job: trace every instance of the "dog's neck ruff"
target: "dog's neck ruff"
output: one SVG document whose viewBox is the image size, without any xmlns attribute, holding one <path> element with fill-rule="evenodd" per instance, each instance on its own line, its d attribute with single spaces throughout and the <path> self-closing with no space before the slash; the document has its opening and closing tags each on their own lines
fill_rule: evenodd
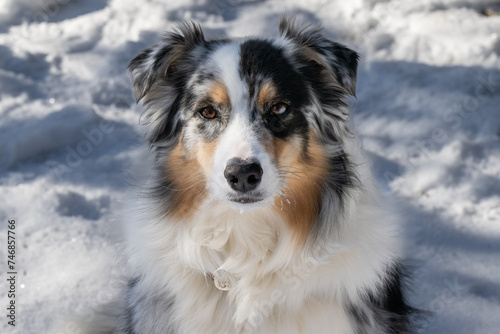
<svg viewBox="0 0 500 334">
<path fill-rule="evenodd" d="M 210 279 L 216 288 L 223 291 L 228 291 L 241 284 L 242 280 L 247 281 L 263 275 L 273 267 L 268 268 L 280 249 L 287 250 L 281 243 L 288 243 L 289 234 L 284 229 L 285 223 L 274 211 L 270 206 L 246 212 L 242 214 L 222 202 L 214 202 L 206 201 L 201 207 L 196 217 L 187 222 L 180 224 L 182 237 L 178 240 L 180 244 L 179 255 L 183 264 Z"/>
</svg>

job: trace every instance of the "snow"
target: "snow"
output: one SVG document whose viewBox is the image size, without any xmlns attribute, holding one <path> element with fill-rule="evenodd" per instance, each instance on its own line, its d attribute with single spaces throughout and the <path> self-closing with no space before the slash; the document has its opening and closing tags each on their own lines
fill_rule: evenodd
<svg viewBox="0 0 500 334">
<path fill-rule="evenodd" d="M 498 334 L 500 326 L 500 106 L 500 7 L 497 1 L 431 0 L 416 1 L 378 0 L 337 1 L 187 0 L 158 1 L 106 0 L 4 0 L 0 8 L 0 212 L 1 227 L 0 292 L 3 315 L 7 306 L 7 257 L 6 250 L 7 220 L 16 219 L 17 255 L 17 327 L 10 327 L 4 314 L 0 326 L 1 333 L 55 333 L 54 326 L 57 320 L 76 313 L 91 323 L 98 308 L 116 295 L 125 274 L 120 256 L 121 248 L 115 216 L 120 196 L 126 188 L 125 172 L 133 162 L 141 142 L 140 110 L 135 105 L 126 67 L 128 61 L 142 49 L 156 41 L 158 33 L 186 19 L 198 20 L 210 37 L 259 35 L 276 36 L 279 16 L 286 11 L 296 14 L 315 24 L 321 23 L 329 36 L 360 51 L 362 56 L 351 121 L 372 163 L 374 172 L 382 188 L 393 195 L 403 215 L 408 254 L 415 271 L 412 303 L 434 313 L 422 322 L 419 333 Z M 78 328 L 70 322 L 65 324 L 66 333 L 78 333 Z"/>
</svg>

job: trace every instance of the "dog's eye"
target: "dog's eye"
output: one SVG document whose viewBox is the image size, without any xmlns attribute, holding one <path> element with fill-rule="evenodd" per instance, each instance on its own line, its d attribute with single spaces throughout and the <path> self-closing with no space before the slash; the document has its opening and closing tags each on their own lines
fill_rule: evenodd
<svg viewBox="0 0 500 334">
<path fill-rule="evenodd" d="M 280 115 L 284 114 L 287 110 L 288 109 L 287 105 L 286 105 L 282 103 L 278 103 L 271 108 L 271 112 L 276 115 Z"/>
<path fill-rule="evenodd" d="M 217 117 L 218 115 L 217 111 L 212 107 L 203 107 L 199 112 L 202 117 L 206 119 L 213 119 Z"/>
</svg>

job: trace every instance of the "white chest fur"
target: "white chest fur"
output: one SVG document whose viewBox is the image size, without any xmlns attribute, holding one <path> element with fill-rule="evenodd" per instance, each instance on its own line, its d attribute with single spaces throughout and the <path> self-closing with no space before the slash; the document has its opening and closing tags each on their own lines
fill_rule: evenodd
<svg viewBox="0 0 500 334">
<path fill-rule="evenodd" d="M 167 222 L 163 218 L 131 223 L 128 230 L 131 266 L 144 273 L 144 283 L 149 291 L 167 291 L 176 296 L 168 326 L 175 320 L 178 333 L 353 333 L 343 302 L 347 300 L 356 302 L 362 289 L 377 284 L 386 265 L 394 258 L 398 248 L 395 239 L 394 223 L 387 212 L 379 213 L 376 206 L 369 205 L 358 199 L 356 208 L 346 224 L 340 241 L 331 240 L 320 248 L 310 248 L 306 251 L 293 247 L 291 231 L 279 214 L 270 207 L 242 213 L 229 209 L 225 203 L 206 202 L 189 221 Z M 214 274 L 224 282 L 230 283 L 228 291 L 217 290 L 211 277 Z"/>
</svg>

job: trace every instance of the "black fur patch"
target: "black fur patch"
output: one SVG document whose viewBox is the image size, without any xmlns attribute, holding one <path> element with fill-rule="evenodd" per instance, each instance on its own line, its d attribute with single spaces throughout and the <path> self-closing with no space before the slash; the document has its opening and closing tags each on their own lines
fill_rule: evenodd
<svg viewBox="0 0 500 334">
<path fill-rule="evenodd" d="M 241 44 L 240 73 L 243 79 L 247 84 L 249 88 L 249 96 L 253 98 L 265 79 L 270 80 L 277 91 L 278 97 L 263 107 L 264 110 L 258 110 L 254 106 L 253 111 L 253 115 L 262 114 L 262 118 L 267 128 L 271 130 L 274 135 L 279 138 L 284 139 L 293 134 L 303 134 L 307 133 L 308 125 L 302 109 L 311 102 L 307 91 L 307 85 L 300 74 L 294 68 L 284 54 L 282 50 L 274 46 L 268 41 L 255 39 L 246 41 Z M 278 103 L 284 103 L 289 107 L 286 113 L 282 115 L 275 115 L 270 112 L 273 105 Z"/>
<path fill-rule="evenodd" d="M 369 292 L 362 305 L 350 305 L 348 308 L 349 314 L 356 325 L 356 334 L 369 334 L 382 331 L 385 333 L 398 334 L 407 334 L 411 332 L 411 319 L 413 315 L 417 313 L 417 310 L 409 306 L 406 301 L 404 295 L 404 277 L 401 263 L 396 263 L 387 272 L 382 286 L 379 291 L 373 292 Z"/>
<path fill-rule="evenodd" d="M 370 298 L 371 303 L 377 308 L 386 312 L 389 319 L 389 328 L 392 333 L 402 333 L 400 334 L 408 333 L 409 329 L 409 316 L 415 310 L 406 303 L 403 293 L 403 270 L 401 264 L 397 263 L 394 267 L 388 270 L 386 280 L 379 296 L 371 295 Z"/>
<path fill-rule="evenodd" d="M 347 154 L 343 151 L 341 151 L 333 156 L 329 157 L 329 168 L 328 183 L 333 190 L 341 201 L 345 198 L 347 190 L 352 188 L 358 185 L 357 175 L 353 172 L 354 168 L 352 167 Z M 339 208 L 342 209 L 342 204 Z"/>
<path fill-rule="evenodd" d="M 352 319 L 354 324 L 356 334 L 368 334 L 373 328 L 373 322 L 370 314 L 362 307 L 356 307 L 352 305 L 348 307 L 348 314 Z"/>
</svg>

